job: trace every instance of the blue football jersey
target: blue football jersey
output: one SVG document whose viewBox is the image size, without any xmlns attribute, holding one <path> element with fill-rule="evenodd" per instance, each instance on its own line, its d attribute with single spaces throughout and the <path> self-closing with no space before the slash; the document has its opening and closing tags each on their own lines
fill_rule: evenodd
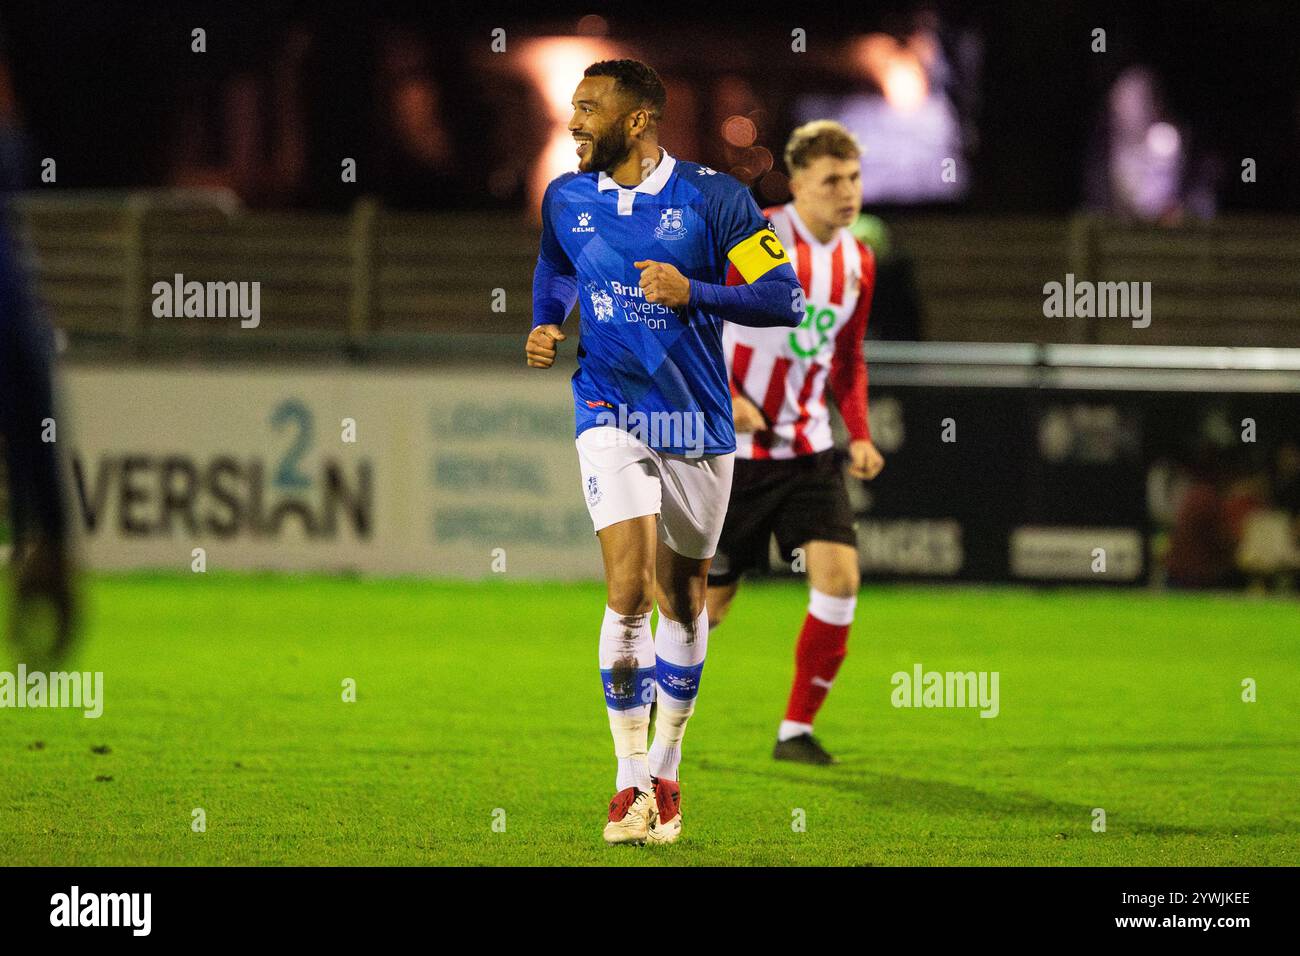
<svg viewBox="0 0 1300 956">
<path fill-rule="evenodd" d="M 541 257 L 557 273 L 576 276 L 580 321 L 579 369 L 572 378 L 577 433 L 608 423 L 632 432 L 656 450 L 682 455 L 721 454 L 735 451 L 735 434 L 722 338 L 722 318 L 693 304 L 676 310 L 646 300 L 639 286 L 640 272 L 632 263 L 649 260 L 673 264 L 688 280 L 724 285 L 729 260 L 749 283 L 782 264 L 789 270 L 789 259 L 747 188 L 734 178 L 698 164 L 677 160 L 661 150 L 661 160 L 652 174 L 634 188 L 624 188 L 604 173 L 567 173 L 550 182 L 543 199 Z M 666 427 L 680 420 L 683 427 Z"/>
</svg>

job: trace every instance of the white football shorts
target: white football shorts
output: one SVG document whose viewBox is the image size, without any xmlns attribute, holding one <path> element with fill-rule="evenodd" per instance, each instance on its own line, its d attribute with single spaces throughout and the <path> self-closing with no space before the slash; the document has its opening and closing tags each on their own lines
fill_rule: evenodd
<svg viewBox="0 0 1300 956">
<path fill-rule="evenodd" d="M 583 494 L 596 531 L 623 520 L 646 515 L 658 515 L 658 539 L 676 553 L 698 559 L 713 557 L 727 512 L 735 454 L 689 457 L 657 451 L 626 431 L 609 425 L 587 429 L 577 439 Z"/>
</svg>

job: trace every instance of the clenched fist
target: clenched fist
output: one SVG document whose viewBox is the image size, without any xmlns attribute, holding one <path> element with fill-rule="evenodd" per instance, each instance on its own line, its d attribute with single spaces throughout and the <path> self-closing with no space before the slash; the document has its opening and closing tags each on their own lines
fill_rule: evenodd
<svg viewBox="0 0 1300 956">
<path fill-rule="evenodd" d="M 850 457 L 850 466 L 848 470 L 851 477 L 867 480 L 871 480 L 878 475 L 883 468 L 885 463 L 883 457 L 870 440 L 856 440 L 851 442 L 849 447 Z"/>
<path fill-rule="evenodd" d="M 541 368 L 548 368 L 552 366 L 557 353 L 557 343 L 565 340 L 565 336 L 557 325 L 551 324 L 534 327 L 526 340 L 526 354 L 528 367 Z"/>
<path fill-rule="evenodd" d="M 690 282 L 673 265 L 650 260 L 634 261 L 634 267 L 642 270 L 639 284 L 648 302 L 661 304 L 673 309 L 688 306 L 690 295 Z"/>
</svg>

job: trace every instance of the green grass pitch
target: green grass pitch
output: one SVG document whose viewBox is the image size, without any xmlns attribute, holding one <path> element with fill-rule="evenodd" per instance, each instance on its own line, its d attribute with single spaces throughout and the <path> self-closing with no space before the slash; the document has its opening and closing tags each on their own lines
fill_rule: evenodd
<svg viewBox="0 0 1300 956">
<path fill-rule="evenodd" d="M 818 734 L 843 761 L 828 769 L 774 763 L 769 752 L 785 700 L 806 594 L 798 582 L 745 585 L 726 623 L 711 635 L 698 709 L 687 733 L 683 776 L 683 841 L 670 847 L 605 847 L 599 835 L 615 772 L 595 656 L 604 591 L 597 585 L 473 584 L 213 574 L 96 576 L 86 582 L 87 640 L 76 666 L 105 673 L 105 713 L 96 721 L 67 710 L 0 710 L 0 864 L 347 864 L 1276 865 L 1300 862 L 1300 618 L 1294 602 L 1148 593 L 867 586 L 862 593 L 848 658 L 818 724 Z M 1000 715 L 984 720 L 973 710 L 895 709 L 889 676 L 919 662 L 928 670 L 999 671 Z M 1258 702 L 1241 701 L 1244 678 L 1257 681 Z M 1106 810 L 1106 833 L 1092 832 L 1093 808 Z M 344 679 L 356 680 L 357 702 L 342 701 Z M 206 813 L 206 833 L 190 827 L 195 807 Z"/>
</svg>

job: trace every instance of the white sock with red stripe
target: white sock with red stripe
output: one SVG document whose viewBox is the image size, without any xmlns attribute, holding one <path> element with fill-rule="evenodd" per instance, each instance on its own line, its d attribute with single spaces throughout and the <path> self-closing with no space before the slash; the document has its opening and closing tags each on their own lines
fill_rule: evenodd
<svg viewBox="0 0 1300 956">
<path fill-rule="evenodd" d="M 812 731 L 813 722 L 828 693 L 846 655 L 847 638 L 855 613 L 857 596 L 837 597 L 813 589 L 810 594 L 808 611 L 796 648 L 796 669 L 785 717 L 778 730 L 778 740 L 784 741 Z"/>
</svg>

